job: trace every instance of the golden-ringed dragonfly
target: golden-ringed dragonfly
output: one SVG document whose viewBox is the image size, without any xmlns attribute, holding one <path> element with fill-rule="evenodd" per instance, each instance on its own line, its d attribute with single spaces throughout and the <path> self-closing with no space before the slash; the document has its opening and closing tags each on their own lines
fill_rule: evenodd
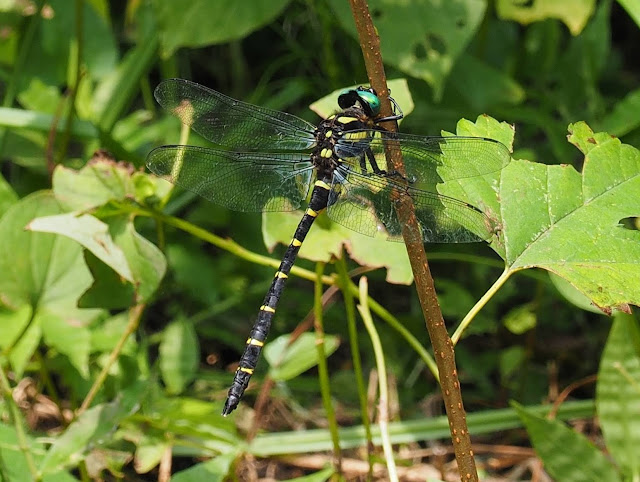
<svg viewBox="0 0 640 482">
<path fill-rule="evenodd" d="M 296 116 L 243 102 L 192 82 L 180 79 L 162 81 L 155 91 L 155 97 L 162 106 L 203 137 L 225 149 L 172 145 L 156 148 L 147 157 L 147 166 L 154 173 L 213 202 L 233 210 L 248 212 L 295 210 L 305 201 L 312 186 L 308 204 L 261 306 L 255 323 L 249 335 L 222 413 L 226 416 L 237 407 L 256 365 L 270 328 L 277 304 L 300 247 L 318 214 L 325 210 L 330 219 L 360 233 L 371 236 L 382 234 L 393 240 L 401 240 L 402 228 L 394 206 L 402 196 L 411 196 L 424 243 L 461 243 L 488 240 L 495 234 L 496 226 L 481 210 L 465 202 L 438 194 L 436 184 L 451 180 L 478 176 L 502 169 L 510 160 L 509 150 L 502 144 L 492 139 L 469 137 L 428 137 L 387 132 L 377 125 L 382 121 L 401 118 L 395 103 L 396 114 L 389 118 L 379 118 L 380 102 L 374 90 L 362 87 L 346 90 L 337 98 L 341 111 L 315 126 Z M 406 172 L 402 176 L 387 165 L 387 155 L 394 150 L 400 150 Z"/>
</svg>

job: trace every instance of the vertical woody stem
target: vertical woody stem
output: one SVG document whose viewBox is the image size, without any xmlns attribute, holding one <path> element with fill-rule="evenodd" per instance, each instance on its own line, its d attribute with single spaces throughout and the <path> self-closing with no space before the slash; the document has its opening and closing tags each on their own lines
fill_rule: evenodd
<svg viewBox="0 0 640 482">
<path fill-rule="evenodd" d="M 462 482 L 478 481 L 478 477 L 471 445 L 455 362 L 453 345 L 447 331 L 437 298 L 412 201 L 408 196 L 400 196 L 396 205 L 399 220 L 403 228 L 403 234 L 413 272 L 420 303 L 433 348 L 440 376 L 440 382 L 456 458 Z M 392 112 L 380 49 L 380 41 L 372 21 L 366 0 L 349 0 L 359 37 L 364 59 L 371 85 L 379 95 L 382 102 L 381 109 L 381 116 L 391 116 Z M 404 172 L 401 151 L 397 149 L 390 149 L 387 153 L 390 162 L 397 171 Z M 397 123 L 393 121 L 385 123 L 384 127 L 391 132 L 397 132 Z"/>
</svg>

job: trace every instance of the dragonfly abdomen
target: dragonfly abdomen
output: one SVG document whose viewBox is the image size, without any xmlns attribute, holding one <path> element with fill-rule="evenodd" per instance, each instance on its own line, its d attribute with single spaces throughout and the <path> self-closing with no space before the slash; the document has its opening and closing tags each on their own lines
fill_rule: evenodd
<svg viewBox="0 0 640 482">
<path fill-rule="evenodd" d="M 257 364 L 260 355 L 271 326 L 272 319 L 276 311 L 276 307 L 291 269 L 295 261 L 300 248 L 318 214 L 327 207 L 331 179 L 327 177 L 321 180 L 316 181 L 308 207 L 298 225 L 293 238 L 286 251 L 282 261 L 261 306 L 257 319 L 247 340 L 245 349 L 235 373 L 233 382 L 228 394 L 222 413 L 225 416 L 232 412 L 238 405 Z"/>
</svg>

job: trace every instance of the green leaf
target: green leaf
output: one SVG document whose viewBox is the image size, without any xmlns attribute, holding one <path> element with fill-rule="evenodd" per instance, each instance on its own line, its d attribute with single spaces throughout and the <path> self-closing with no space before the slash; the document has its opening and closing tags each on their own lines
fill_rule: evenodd
<svg viewBox="0 0 640 482">
<path fill-rule="evenodd" d="M 90 342 L 91 336 L 89 328 L 84 323 L 70 323 L 60 317 L 50 314 L 45 314 L 40 319 L 43 336 L 47 345 L 56 350 L 67 357 L 71 363 L 85 379 L 89 377 L 89 357 L 91 346 Z"/>
<path fill-rule="evenodd" d="M 332 258 L 342 256 L 344 246 L 352 258 L 361 265 L 376 268 L 382 267 L 387 269 L 387 281 L 393 283 L 411 284 L 413 277 L 404 243 L 389 242 L 381 237 L 372 238 L 358 233 L 331 221 L 323 211 L 318 217 L 301 247 L 299 253 L 299 257 L 315 261 L 330 262 Z M 277 243 L 289 244 L 298 224 L 302 218 L 302 212 L 266 212 L 262 214 L 263 220 L 262 231 L 265 244 L 269 250 L 273 250 Z"/>
<path fill-rule="evenodd" d="M 106 309 L 120 309 L 127 308 L 136 303 L 136 285 L 122 278 L 119 274 L 89 251 L 84 251 L 85 261 L 90 271 L 94 281 L 90 288 L 86 291 L 78 301 L 78 306 L 82 308 L 87 308 L 98 307 Z"/>
<path fill-rule="evenodd" d="M 9 426 L 4 424 L 0 424 L 0 459 L 3 461 L 0 469 L 0 478 L 4 482 L 20 482 L 34 479 L 29 469 L 25 457 L 24 447 L 23 449 L 18 442 L 14 427 Z M 46 443 L 40 439 L 31 438 L 27 433 L 27 449 L 37 464 L 42 458 L 42 454 L 45 450 Z M 79 480 L 66 472 L 56 472 L 58 473 L 48 474 L 42 478 L 43 482 L 76 482 Z"/>
<path fill-rule="evenodd" d="M 135 456 L 134 461 L 134 466 L 137 473 L 141 474 L 149 472 L 160 463 L 165 452 L 171 447 L 168 441 L 156 441 L 147 442 L 143 441 L 138 441 L 136 444 Z"/>
<path fill-rule="evenodd" d="M 99 325 L 92 327 L 90 345 L 93 352 L 109 352 L 113 350 L 120 340 L 129 323 L 129 314 L 126 310 L 102 321 Z M 122 350 L 123 354 L 135 355 L 139 348 L 135 339 L 135 334 L 132 334 L 127 340 Z"/>
<path fill-rule="evenodd" d="M 229 2 L 225 0 L 192 0 L 187 3 L 182 3 L 171 0 L 155 0 L 154 5 L 157 11 L 163 49 L 163 57 L 168 58 L 176 50 L 181 47 L 199 47 L 227 42 L 242 38 L 272 21 L 275 17 L 279 15 L 290 0 L 255 0 L 251 2 Z M 210 19 L 206 22 L 194 21 L 196 19 Z"/>
<path fill-rule="evenodd" d="M 95 406 L 83 413 L 53 442 L 39 470 L 44 474 L 58 471 L 66 467 L 76 464 L 85 458 L 86 453 L 96 444 L 100 443 L 102 439 L 115 430 L 121 421 L 137 409 L 138 404 L 146 389 L 146 384 L 138 383 L 128 388 L 116 401 Z"/>
<path fill-rule="evenodd" d="M 14 311 L 10 310 L 0 310 L 0 345 L 4 350 L 6 356 L 8 356 L 12 368 L 18 377 L 22 375 L 27 364 L 40 342 L 42 334 L 39 316 L 32 316 L 33 312 L 33 307 L 26 303 L 18 309 Z"/>
<path fill-rule="evenodd" d="M 393 79 L 386 82 L 391 95 L 401 108 L 406 118 L 414 109 L 414 104 L 408 86 L 407 80 L 403 78 L 399 79 Z M 351 85 L 335 90 L 329 94 L 319 99 L 310 105 L 310 109 L 324 119 L 335 113 L 338 108 L 337 98 L 346 89 L 357 87 L 359 85 Z"/>
<path fill-rule="evenodd" d="M 534 328 L 537 323 L 537 318 L 535 312 L 530 305 L 524 305 L 515 308 L 509 311 L 503 320 L 504 325 L 512 334 L 520 335 Z"/>
<path fill-rule="evenodd" d="M 563 423 L 556 420 L 549 420 L 531 413 L 518 404 L 512 403 L 526 428 L 536 452 L 543 462 L 545 470 L 550 474 L 553 480 L 565 482 L 613 482 L 621 480 L 615 468 L 607 459 L 604 454 L 582 435 L 572 430 Z"/>
<path fill-rule="evenodd" d="M 101 206 L 113 200 L 121 201 L 134 197 L 136 192 L 132 176 L 135 169 L 130 164 L 118 163 L 107 157 L 97 157 L 79 170 L 70 169 L 60 165 L 55 169 L 52 181 L 54 195 L 68 211 L 80 210 L 84 211 Z"/>
<path fill-rule="evenodd" d="M 479 0 L 462 0 L 454 2 L 430 0 L 426 1 L 400 2 L 392 0 L 372 0 L 368 2 L 376 28 L 382 41 L 381 46 L 383 59 L 404 73 L 425 80 L 434 90 L 436 100 L 440 97 L 444 82 L 458 58 L 463 52 L 482 21 L 486 7 L 486 2 Z M 356 31 L 348 2 L 340 0 L 331 0 L 330 3 L 343 27 L 356 39 Z"/>
<path fill-rule="evenodd" d="M 32 78 L 28 88 L 24 90 L 18 95 L 18 99 L 23 106 L 30 110 L 43 112 L 54 115 L 57 113 L 58 117 L 66 117 L 66 112 L 57 112 L 61 99 L 60 91 L 57 87 L 48 85 L 44 83 L 38 78 Z"/>
<path fill-rule="evenodd" d="M 152 407 L 154 419 L 162 422 L 162 429 L 168 433 L 179 434 L 189 438 L 197 438 L 212 442 L 211 447 L 218 451 L 224 452 L 232 450 L 241 444 L 234 421 L 230 418 L 222 416 L 220 405 L 207 401 L 188 398 L 174 397 L 170 399 L 160 398 Z"/>
<path fill-rule="evenodd" d="M 549 271 L 549 278 L 555 287 L 562 296 L 571 303 L 583 310 L 592 312 L 594 313 L 603 314 L 602 310 L 595 307 L 589 298 L 579 291 L 567 281 L 559 276 Z"/>
<path fill-rule="evenodd" d="M 95 157 L 93 161 L 77 171 L 60 166 L 54 171 L 53 188 L 56 197 L 67 210 L 78 210 L 85 211 L 93 209 L 96 216 L 75 212 L 40 218 L 30 223 L 30 230 L 60 234 L 75 240 L 117 273 L 118 277 L 106 272 L 88 257 L 93 273 L 98 277 L 93 285 L 82 298 L 81 306 L 95 306 L 107 308 L 126 308 L 133 302 L 146 301 L 155 292 L 166 270 L 166 260 L 158 248 L 135 231 L 132 218 L 127 214 L 121 214 L 119 206 L 109 204 L 113 201 L 128 201 L 140 195 L 145 198 L 153 192 L 157 182 L 146 174 L 134 171 L 130 165 L 116 162 L 106 157 Z M 104 222 L 96 217 L 101 215 L 105 217 Z M 123 280 L 129 281 L 128 286 Z"/>
<path fill-rule="evenodd" d="M 117 297 L 107 301 L 106 305 L 97 305 L 103 307 L 128 307 L 131 301 L 140 302 L 146 301 L 156 290 L 166 271 L 166 261 L 162 252 L 145 238 L 137 233 L 129 216 L 115 216 L 108 218 L 109 223 L 105 224 L 93 216 L 73 213 L 37 218 L 29 224 L 28 228 L 33 231 L 56 233 L 71 238 L 82 245 L 126 280 L 134 285 L 136 297 L 132 300 L 126 296 L 130 291 L 114 278 L 102 279 L 92 286 L 90 291 L 83 299 L 83 304 L 99 301 L 101 297 L 97 290 L 106 285 L 115 286 Z M 114 306 L 115 301 L 124 302 L 125 306 Z M 100 269 L 93 272 L 99 273 Z"/>
<path fill-rule="evenodd" d="M 99 259 L 109 266 L 126 280 L 133 282 L 134 278 L 123 252 L 115 243 L 109 231 L 109 225 L 90 215 L 71 212 L 65 214 L 35 218 L 26 228 L 32 231 L 53 233 L 63 235 L 76 241 L 90 251 Z"/>
<path fill-rule="evenodd" d="M 139 83 L 157 59 L 157 51 L 159 42 L 156 28 L 151 28 L 125 56 L 122 62 L 115 68 L 101 78 L 99 83 L 96 87 L 95 94 L 93 99 L 95 120 L 104 132 L 111 132 L 114 126 L 121 118 L 139 90 Z"/>
<path fill-rule="evenodd" d="M 62 85 L 66 81 L 69 65 L 69 47 L 75 34 L 75 23 L 76 17 L 75 4 L 66 0 L 52 0 L 47 2 L 51 14 L 45 18 L 39 23 L 29 55 L 32 61 L 26 62 L 23 77 L 28 78 L 38 77 L 43 79 L 46 83 L 54 85 Z M 83 55 L 82 62 L 86 67 L 88 74 L 93 78 L 98 78 L 110 72 L 115 66 L 117 59 L 116 41 L 107 19 L 94 9 L 90 2 L 83 2 Z"/>
<path fill-rule="evenodd" d="M 596 406 L 599 419 L 608 450 L 625 473 L 640 473 L 640 459 L 638 455 L 638 446 L 640 446 L 640 375 L 640 330 L 637 320 L 632 316 L 619 313 L 614 316 L 614 321 L 601 359 L 596 392 Z"/>
<path fill-rule="evenodd" d="M 6 346 L 12 346 L 10 359 L 19 373 L 39 343 L 42 324 L 55 317 L 55 322 L 80 328 L 100 313 L 95 310 L 79 310 L 76 306 L 78 297 L 90 286 L 91 278 L 82 258 L 82 251 L 79 245 L 68 239 L 46 233 L 35 233 L 23 230 L 34 217 L 62 212 L 61 207 L 51 193 L 42 192 L 30 195 L 11 207 L 0 221 L 0 242 L 4 248 L 0 252 L 0 304 L 12 311 L 28 312 L 20 339 L 11 339 Z M 80 371 L 84 371 L 83 362 L 78 367 Z"/>
<path fill-rule="evenodd" d="M 316 346 L 316 338 L 314 334 L 310 333 L 303 333 L 299 338 L 289 345 L 290 335 L 280 336 L 265 346 L 264 352 L 265 358 L 270 363 L 269 374 L 275 381 L 284 381 L 292 379 L 314 366 L 318 364 L 318 354 Z M 325 356 L 328 357 L 339 347 L 340 342 L 338 337 L 324 334 L 324 342 Z"/>
<path fill-rule="evenodd" d="M 0 177 L 0 219 L 9 208 L 18 201 L 18 196 L 6 180 L 1 174 Z"/>
<path fill-rule="evenodd" d="M 182 471 L 175 473 L 171 478 L 172 482 L 200 482 L 205 480 L 208 482 L 214 482 L 227 480 L 227 476 L 230 472 L 231 466 L 237 455 L 236 453 L 227 453 L 216 457 L 208 461 L 201 463 Z"/>
<path fill-rule="evenodd" d="M 499 365 L 501 378 L 503 386 L 509 386 L 508 380 L 515 374 L 519 372 L 523 364 L 527 360 L 527 355 L 524 348 L 517 346 L 513 346 L 503 350 L 500 354 Z"/>
<path fill-rule="evenodd" d="M 640 304 L 640 231 L 625 228 L 619 223 L 622 219 L 640 215 L 640 151 L 605 133 L 594 134 L 585 123 L 571 124 L 569 140 L 586 155 L 582 175 L 569 165 L 549 166 L 523 161 L 514 161 L 502 171 L 500 184 L 501 214 L 507 264 L 512 271 L 533 267 L 540 267 L 555 273 L 568 281 L 600 307 L 607 310 L 613 307 L 628 311 L 628 304 Z"/>
<path fill-rule="evenodd" d="M 335 470 L 330 467 L 322 470 L 306 476 L 298 477 L 291 479 L 287 479 L 287 482 L 323 482 L 329 480 L 331 476 L 335 474 Z"/>
<path fill-rule="evenodd" d="M 171 322 L 165 329 L 159 349 L 160 358 L 159 362 L 163 380 L 167 387 L 167 392 L 171 394 L 179 394 L 195 378 L 200 354 L 197 335 L 192 324 L 182 320 Z"/>
<path fill-rule="evenodd" d="M 562 1 L 550 0 L 537 0 L 533 2 L 515 2 L 511 0 L 498 0 L 496 7 L 498 15 L 502 20 L 515 20 L 525 25 L 549 18 L 555 18 L 561 20 L 569 29 L 573 35 L 579 34 L 587 23 L 595 8 L 595 0 L 566 0 Z"/>
<path fill-rule="evenodd" d="M 601 122 L 601 129 L 614 135 L 618 136 L 622 136 L 630 132 L 640 126 L 640 89 L 636 89 L 628 94 L 625 98 L 616 103 L 612 112 L 607 115 Z"/>
<path fill-rule="evenodd" d="M 114 219 L 110 224 L 114 233 L 114 241 L 123 251 L 134 276 L 137 295 L 136 302 L 147 302 L 155 292 L 164 276 L 166 269 L 166 260 L 160 249 L 136 231 L 132 220 L 127 216 L 122 216 Z"/>
<path fill-rule="evenodd" d="M 437 185 L 438 192 L 447 196 L 467 202 L 478 208 L 499 225 L 501 203 L 498 188 L 503 170 L 484 175 L 454 180 Z M 486 115 L 482 115 L 477 118 L 475 123 L 465 119 L 460 120 L 457 125 L 456 134 L 460 136 L 469 136 L 490 138 L 499 141 L 508 147 L 512 147 L 514 135 L 514 127 L 504 122 L 500 122 Z M 504 257 L 504 247 L 497 238 L 492 241 L 492 248 Z M 442 132 L 445 137 L 451 133 Z"/>
<path fill-rule="evenodd" d="M 451 73 L 450 83 L 465 100 L 473 110 L 481 112 L 485 111 L 492 106 L 498 104 L 521 104 L 525 99 L 525 89 L 506 73 L 493 67 L 486 63 L 468 54 L 462 54 L 460 58 L 456 63 Z"/>
<path fill-rule="evenodd" d="M 46 133 L 50 132 L 53 125 L 55 128 L 55 133 L 60 134 L 64 133 L 66 128 L 64 123 L 55 122 L 55 116 L 50 114 L 13 108 L 0 107 L 0 126 L 21 129 L 31 129 Z M 93 139 L 98 138 L 99 133 L 95 126 L 91 123 L 86 121 L 75 119 L 71 124 L 71 134 L 75 137 L 82 139 Z"/>
</svg>

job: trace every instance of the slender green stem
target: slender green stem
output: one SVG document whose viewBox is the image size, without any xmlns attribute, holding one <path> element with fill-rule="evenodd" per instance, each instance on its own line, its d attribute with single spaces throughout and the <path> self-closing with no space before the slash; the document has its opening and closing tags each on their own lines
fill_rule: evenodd
<svg viewBox="0 0 640 482">
<path fill-rule="evenodd" d="M 372 475 L 374 461 L 373 446 L 373 441 L 371 431 L 367 398 L 367 391 L 365 386 L 359 347 L 355 313 L 354 295 L 350 288 L 353 283 L 349 277 L 345 258 L 346 254 L 343 251 L 343 255 L 337 260 L 335 265 L 338 273 L 338 282 L 343 295 L 349 336 L 350 347 L 352 356 L 354 375 L 356 380 L 361 412 L 361 417 L 367 442 L 367 448 L 369 467 L 369 479 L 373 478 Z"/>
<path fill-rule="evenodd" d="M 417 353 L 427 366 L 436 379 L 439 381 L 438 370 L 435 361 L 428 351 L 424 347 L 404 325 L 388 311 L 378 303 L 374 299 L 370 297 L 368 301 L 371 310 L 402 336 Z M 359 291 L 357 286 L 351 281 L 349 289 L 355 296 L 359 296 Z"/>
<path fill-rule="evenodd" d="M 189 136 L 190 134 L 190 126 L 183 124 L 182 123 L 181 128 L 180 136 L 179 140 L 179 144 L 184 145 L 188 143 Z"/>
<path fill-rule="evenodd" d="M 506 281 L 513 272 L 506 268 L 503 272 L 490 288 L 478 301 L 466 315 L 456 330 L 451 338 L 452 342 L 455 346 L 465 330 L 477 314 L 486 304 Z"/>
<path fill-rule="evenodd" d="M 379 399 L 378 408 L 379 420 L 378 424 L 387 466 L 389 480 L 393 482 L 398 481 L 397 469 L 396 468 L 389 430 L 388 399 L 388 385 L 386 373 L 386 365 L 383 351 L 380 339 L 371 315 L 368 304 L 368 288 L 367 277 L 360 277 L 359 288 L 359 298 L 360 302 L 358 308 L 364 324 L 369 334 L 371 340 L 378 373 L 379 393 Z"/>
<path fill-rule="evenodd" d="M 323 306 L 322 302 L 323 290 L 322 278 L 325 264 L 319 261 L 316 265 L 316 277 L 314 285 L 314 326 L 316 338 L 316 346 L 318 357 L 318 370 L 321 393 L 333 444 L 335 470 L 340 473 L 342 460 L 338 427 L 331 398 L 330 383 L 325 348 L 325 339 L 323 323 Z"/>
<path fill-rule="evenodd" d="M 23 425 L 21 414 L 13 398 L 13 394 L 4 368 L 4 364 L 0 364 L 0 388 L 5 400 L 5 404 L 8 409 L 9 414 L 15 430 L 19 448 L 23 453 L 30 473 L 33 481 L 38 481 L 42 480 L 32 455 L 31 449 Z"/>
<path fill-rule="evenodd" d="M 156 106 L 153 95 L 150 83 L 148 77 L 145 76 L 140 79 L 140 88 L 143 100 L 143 103 L 146 110 L 152 113 L 156 113 Z"/>
<path fill-rule="evenodd" d="M 82 459 L 78 465 L 78 470 L 80 474 L 81 480 L 83 482 L 88 482 L 91 480 L 87 466 L 86 461 L 86 460 Z"/>
<path fill-rule="evenodd" d="M 213 234 L 206 230 L 179 218 L 168 216 L 160 212 L 141 207 L 134 207 L 122 204 L 123 208 L 128 210 L 137 215 L 152 217 L 159 221 L 182 230 L 198 238 L 248 261 L 261 265 L 273 267 L 277 269 L 280 263 L 280 260 L 257 254 L 241 246 L 232 240 L 222 238 Z M 317 276 L 311 271 L 294 266 L 291 270 L 291 274 L 314 282 Z M 334 284 L 334 278 L 326 275 L 321 278 L 323 283 L 329 285 Z"/>
<path fill-rule="evenodd" d="M 137 304 L 129 310 L 129 322 L 121 337 L 112 351 L 105 365 L 94 382 L 82 404 L 76 414 L 76 417 L 80 416 L 83 412 L 87 410 L 100 389 L 103 385 L 113 365 L 117 360 L 129 336 L 136 331 L 140 321 L 141 316 L 145 306 L 144 304 Z"/>
</svg>

